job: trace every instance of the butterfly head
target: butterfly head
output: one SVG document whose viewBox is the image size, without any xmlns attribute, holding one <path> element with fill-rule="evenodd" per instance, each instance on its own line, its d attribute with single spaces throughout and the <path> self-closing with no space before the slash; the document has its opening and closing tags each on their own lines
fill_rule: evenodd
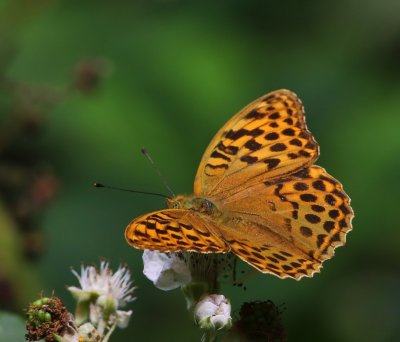
<svg viewBox="0 0 400 342">
<path fill-rule="evenodd" d="M 169 209 L 180 209 L 184 208 L 185 196 L 179 195 L 177 196 L 171 197 L 167 197 L 166 199 L 166 203 Z"/>
</svg>

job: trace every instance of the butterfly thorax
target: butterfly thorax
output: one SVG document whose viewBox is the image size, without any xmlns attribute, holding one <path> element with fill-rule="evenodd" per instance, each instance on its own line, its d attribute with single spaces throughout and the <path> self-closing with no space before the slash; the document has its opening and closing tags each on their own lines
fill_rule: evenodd
<svg viewBox="0 0 400 342">
<path fill-rule="evenodd" d="M 172 198 L 167 198 L 166 203 L 167 201 L 167 206 L 171 209 L 182 209 L 191 210 L 211 216 L 215 217 L 219 217 L 222 213 L 220 211 L 214 203 L 204 198 L 199 197 L 192 195 L 187 196 L 185 195 L 178 195 Z"/>
</svg>

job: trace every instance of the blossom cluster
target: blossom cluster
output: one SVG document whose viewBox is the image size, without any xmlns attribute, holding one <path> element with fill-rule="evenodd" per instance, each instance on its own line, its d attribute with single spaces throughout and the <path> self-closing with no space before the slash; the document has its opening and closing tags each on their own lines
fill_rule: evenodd
<svg viewBox="0 0 400 342">
<path fill-rule="evenodd" d="M 122 310 L 127 304 L 135 299 L 133 293 L 135 288 L 132 284 L 130 272 L 126 267 L 120 266 L 114 274 L 109 267 L 109 262 L 102 261 L 99 268 L 92 266 L 87 267 L 81 266 L 80 274 L 74 270 L 72 271 L 79 281 L 80 287 L 70 286 L 69 290 L 77 302 L 75 316 L 69 313 L 58 297 L 44 297 L 34 302 L 28 307 L 27 316 L 27 339 L 33 342 L 42 338 L 46 341 L 73 342 L 107 342 L 115 328 L 126 328 L 132 314 L 132 310 Z"/>
</svg>

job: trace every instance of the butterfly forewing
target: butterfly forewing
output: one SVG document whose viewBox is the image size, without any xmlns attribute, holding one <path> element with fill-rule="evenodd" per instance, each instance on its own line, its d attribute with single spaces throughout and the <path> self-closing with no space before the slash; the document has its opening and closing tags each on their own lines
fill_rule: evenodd
<svg viewBox="0 0 400 342">
<path fill-rule="evenodd" d="M 143 215 L 132 221 L 127 227 L 125 232 L 125 236 L 128 243 L 135 248 L 169 252 L 185 250 L 203 253 L 216 253 L 227 252 L 229 248 L 224 240 L 214 233 L 216 229 L 212 222 L 191 211 L 182 209 L 167 209 Z"/>
<path fill-rule="evenodd" d="M 194 189 L 195 194 L 212 197 L 224 192 L 235 191 L 239 188 L 292 173 L 310 165 L 318 156 L 318 146 L 311 134 L 307 129 L 305 122 L 303 105 L 294 93 L 287 90 L 280 90 L 268 94 L 256 100 L 244 108 L 222 127 L 211 142 L 203 155 L 195 180 Z"/>
</svg>

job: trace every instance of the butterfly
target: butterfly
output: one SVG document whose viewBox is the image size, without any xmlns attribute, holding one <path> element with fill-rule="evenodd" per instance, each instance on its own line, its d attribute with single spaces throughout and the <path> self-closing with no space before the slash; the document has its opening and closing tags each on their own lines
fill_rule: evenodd
<svg viewBox="0 0 400 342">
<path fill-rule="evenodd" d="M 272 274 L 282 278 L 293 278 L 298 280 L 304 276 L 311 277 L 315 272 L 319 272 L 323 261 L 331 258 L 334 254 L 334 249 L 345 244 L 347 234 L 352 228 L 353 211 L 350 205 L 350 201 L 341 184 L 321 167 L 313 164 L 319 155 L 319 147 L 306 125 L 304 108 L 299 98 L 290 90 L 277 90 L 260 97 L 242 109 L 221 128 L 206 149 L 195 177 L 193 195 L 178 195 L 167 199 L 167 209 L 143 215 L 130 222 L 125 231 L 126 240 L 132 246 L 139 249 L 166 252 L 187 251 L 201 253 L 233 253 L 259 271 Z"/>
</svg>

